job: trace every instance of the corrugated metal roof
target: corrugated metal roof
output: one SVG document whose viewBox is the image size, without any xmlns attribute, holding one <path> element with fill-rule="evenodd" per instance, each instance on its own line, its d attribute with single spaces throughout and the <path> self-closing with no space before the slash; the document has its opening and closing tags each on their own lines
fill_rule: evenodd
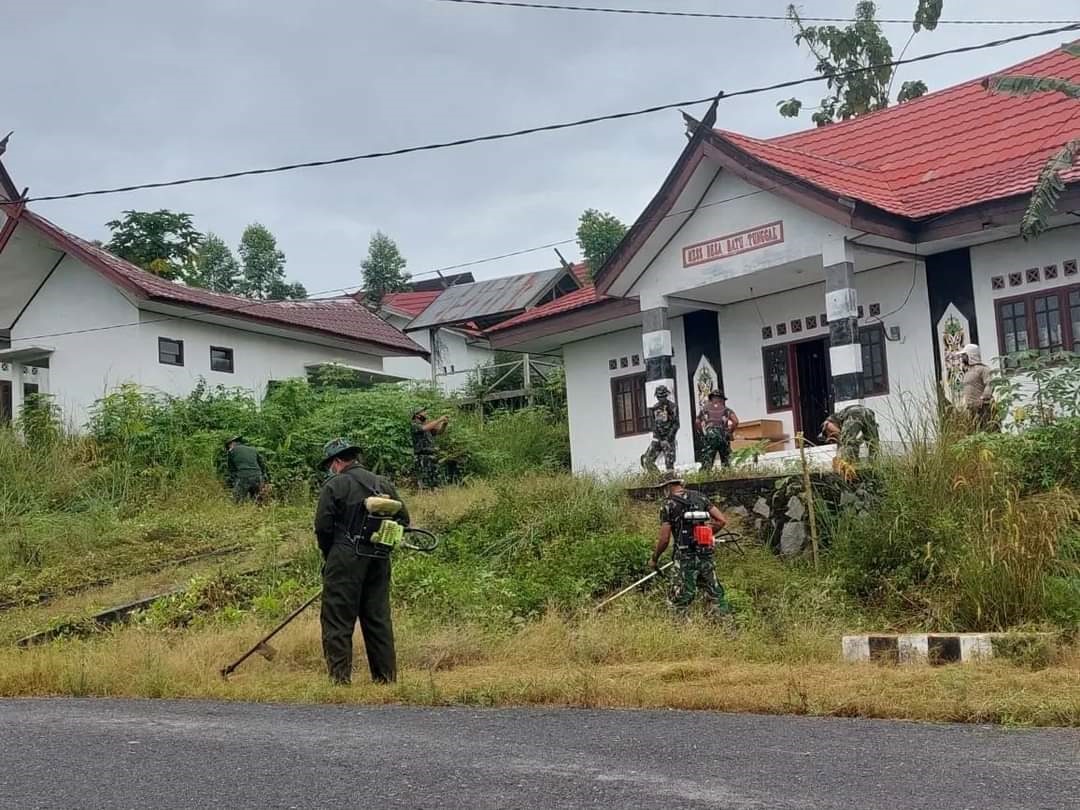
<svg viewBox="0 0 1080 810">
<path fill-rule="evenodd" d="M 524 311 L 547 291 L 559 279 L 567 272 L 562 268 L 498 278 L 467 284 L 458 284 L 446 290 L 405 328 L 407 332 L 484 320 L 500 316 L 510 317 Z"/>
</svg>

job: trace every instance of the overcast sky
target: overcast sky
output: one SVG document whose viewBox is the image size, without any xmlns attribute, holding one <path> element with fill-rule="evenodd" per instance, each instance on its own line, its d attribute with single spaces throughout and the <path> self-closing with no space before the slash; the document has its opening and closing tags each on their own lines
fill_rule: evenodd
<svg viewBox="0 0 1080 810">
<path fill-rule="evenodd" d="M 18 185 L 49 194 L 339 156 L 520 128 L 663 103 L 808 75 L 813 61 L 792 43 L 785 22 L 735 22 L 474 7 L 419 0 L 387 0 L 279 2 L 275 0 L 99 0 L 93 2 L 7 2 L 0 17 L 5 80 L 0 91 L 0 133 L 16 130 L 4 160 Z M 414 273 L 574 237 L 577 217 L 587 206 L 610 210 L 630 224 L 654 193 L 685 141 L 677 110 L 547 134 L 341 166 L 113 196 L 35 204 L 35 209 L 82 237 L 106 239 L 104 223 L 125 209 L 190 211 L 199 230 L 216 232 L 234 247 L 245 224 L 260 221 L 275 233 L 288 258 L 288 274 L 315 292 L 359 284 L 359 263 L 376 228 L 395 238 Z M 904 68 L 896 83 L 921 77 L 935 90 L 1055 48 L 1065 37 L 1055 36 Z M 775 104 L 791 92 L 733 99 L 720 105 L 718 125 L 756 136 L 773 136 L 810 125 L 779 117 Z M 1054 19 L 1076 17 L 1076 0 L 945 1 L 945 17 Z M 588 5 L 783 14 L 782 0 L 592 0 Z M 945 25 L 916 37 L 908 56 L 1009 36 L 1032 28 Z M 478 279 L 552 266 L 557 259 L 550 250 L 472 268 Z M 856 0 L 807 0 L 806 14 L 849 15 Z M 880 1 L 881 16 L 910 17 L 917 0 Z M 911 29 L 889 25 L 897 53 Z M 818 84 L 798 93 L 812 107 L 823 92 Z"/>
</svg>

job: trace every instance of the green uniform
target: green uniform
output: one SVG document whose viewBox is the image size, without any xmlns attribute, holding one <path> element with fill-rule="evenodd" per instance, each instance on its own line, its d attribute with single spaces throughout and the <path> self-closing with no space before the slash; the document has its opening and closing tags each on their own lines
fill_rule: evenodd
<svg viewBox="0 0 1080 810">
<path fill-rule="evenodd" d="M 663 454 L 666 468 L 669 472 L 674 468 L 676 453 L 676 438 L 679 427 L 679 421 L 675 404 L 669 399 L 663 398 L 650 407 L 653 425 L 652 440 L 646 452 L 641 458 L 642 467 L 648 471 L 657 471 L 655 462 L 658 456 Z"/>
<path fill-rule="evenodd" d="M 708 511 L 714 505 L 704 494 L 691 490 L 685 490 L 677 495 L 668 496 L 661 507 L 660 522 L 671 526 L 674 547 L 672 584 L 670 602 L 680 614 L 686 614 L 700 587 L 705 594 L 711 615 L 719 617 L 731 612 L 723 587 L 717 578 L 715 570 L 715 548 L 701 548 L 694 543 L 688 527 L 684 525 L 682 515 L 689 511 Z"/>
<path fill-rule="evenodd" d="M 703 428 L 701 451 L 702 455 L 701 461 L 702 471 L 713 469 L 718 455 L 723 467 L 730 467 L 731 445 L 730 417 L 734 414 L 730 409 L 717 403 L 710 401 L 702 411 L 701 419 Z"/>
<path fill-rule="evenodd" d="M 439 484 L 438 468 L 435 458 L 435 442 L 432 433 L 423 429 L 424 422 L 423 418 L 413 418 L 411 425 L 411 431 L 416 468 L 417 483 L 426 488 L 436 488 Z"/>
<path fill-rule="evenodd" d="M 359 532 L 367 515 L 363 500 L 374 494 L 381 494 L 400 500 L 397 491 L 388 481 L 354 464 L 326 482 L 321 491 L 315 517 L 315 533 L 324 557 L 321 621 L 324 654 L 330 677 L 338 683 L 349 683 L 353 665 L 353 635 L 356 623 L 360 623 L 372 679 L 377 682 L 393 682 L 396 678 L 396 659 L 390 605 L 391 564 L 389 554 L 362 540 L 353 542 L 352 535 Z M 403 508 L 397 519 L 405 526 L 409 523 L 408 511 Z"/>
<path fill-rule="evenodd" d="M 266 465 L 261 455 L 254 448 L 237 442 L 227 453 L 229 476 L 233 491 L 234 500 L 238 502 L 256 498 L 262 486 L 267 481 Z"/>
<path fill-rule="evenodd" d="M 858 461 L 862 442 L 867 444 L 869 457 L 873 458 L 877 455 L 879 444 L 878 426 L 873 411 L 863 405 L 852 405 L 837 414 L 840 426 L 839 449 L 840 458 L 853 464 Z"/>
</svg>

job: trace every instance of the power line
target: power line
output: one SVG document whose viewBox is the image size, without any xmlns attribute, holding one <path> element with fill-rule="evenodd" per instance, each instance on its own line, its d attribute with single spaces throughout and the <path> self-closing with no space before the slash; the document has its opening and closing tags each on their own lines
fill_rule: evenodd
<svg viewBox="0 0 1080 810">
<path fill-rule="evenodd" d="M 479 6 L 537 10 L 547 10 L 628 15 L 726 20 L 733 21 L 771 21 L 792 22 L 786 15 L 748 14 L 636 9 L 632 8 L 601 7 L 522 2 L 512 2 L 508 0 L 434 0 L 437 2 Z M 1071 20 L 966 19 L 954 20 L 940 19 L 938 25 L 1063 25 L 1077 21 Z M 820 23 L 851 23 L 861 21 L 850 17 L 826 17 L 800 16 L 801 21 Z M 914 20 L 906 19 L 877 19 L 880 24 L 897 24 L 912 25 Z"/>
<path fill-rule="evenodd" d="M 552 248 L 576 242 L 576 239 L 567 239 L 452 265 L 445 266 L 412 274 L 414 278 L 482 264 Z M 359 285 L 312 292 L 307 299 L 274 299 L 250 300 L 236 307 L 219 310 L 217 314 L 230 314 L 265 305 L 290 302 L 299 304 L 305 301 L 333 300 L 332 294 L 349 294 L 359 291 Z M 21 337 L 16 340 L 23 341 L 106 331 L 175 320 L 189 320 L 201 322 L 190 316 L 175 315 L 165 317 L 83 329 L 40 334 Z M 791 185 L 795 180 L 758 189 L 700 205 L 698 210 L 740 200 Z M 663 219 L 691 213 L 692 208 L 667 213 Z M 328 298 L 320 298 L 316 296 L 331 296 Z"/>
<path fill-rule="evenodd" d="M 472 137 L 328 159 L 289 164 L 274 167 L 235 171 L 219 174 L 61 194 L 29 197 L 24 202 L 53 201 L 114 194 L 224 180 L 248 176 L 262 175 L 376 159 L 507 139 L 583 126 L 601 122 L 630 118 L 678 108 L 694 106 L 718 99 L 724 99 L 759 94 L 854 75 L 887 67 L 894 68 L 947 56 L 994 48 L 1030 39 L 1080 30 L 1080 22 L 1059 27 L 1021 34 L 976 45 L 963 46 L 918 56 L 863 67 L 828 75 L 817 75 L 693 99 L 679 101 L 616 113 L 596 116 L 570 121 Z"/>
</svg>

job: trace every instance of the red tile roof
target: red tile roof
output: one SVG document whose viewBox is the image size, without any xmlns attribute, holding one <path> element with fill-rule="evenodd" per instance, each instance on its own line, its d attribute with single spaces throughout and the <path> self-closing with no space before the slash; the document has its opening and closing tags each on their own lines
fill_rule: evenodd
<svg viewBox="0 0 1080 810">
<path fill-rule="evenodd" d="M 1022 97 L 990 94 L 979 78 L 888 109 L 829 126 L 770 139 L 759 139 L 721 130 L 714 135 L 775 168 L 834 193 L 871 204 L 886 211 L 916 220 L 969 206 L 1030 192 L 1044 162 L 1080 130 L 1080 108 L 1077 101 L 1055 92 Z M 999 72 L 1056 77 L 1080 81 L 1080 60 L 1059 49 Z M 1080 181 L 1080 166 L 1065 174 L 1068 181 Z"/>
<path fill-rule="evenodd" d="M 431 290 L 433 291 L 388 293 L 382 299 L 383 304 L 413 318 L 421 313 L 441 294 L 441 290 Z"/>
<path fill-rule="evenodd" d="M 582 288 L 562 296 L 548 303 L 535 307 L 488 328 L 487 332 L 491 333 L 594 305 L 614 299 L 597 292 L 585 264 L 581 263 L 573 266 L 572 271 L 582 285 Z"/>
<path fill-rule="evenodd" d="M 427 355 L 425 350 L 393 326 L 379 318 L 350 297 L 301 301 L 258 301 L 181 285 L 155 276 L 68 232 L 32 211 L 24 211 L 19 221 L 35 229 L 58 247 L 75 256 L 109 280 L 137 298 L 192 307 L 241 319 L 294 328 L 342 339 L 359 341 L 407 354 Z"/>
</svg>

